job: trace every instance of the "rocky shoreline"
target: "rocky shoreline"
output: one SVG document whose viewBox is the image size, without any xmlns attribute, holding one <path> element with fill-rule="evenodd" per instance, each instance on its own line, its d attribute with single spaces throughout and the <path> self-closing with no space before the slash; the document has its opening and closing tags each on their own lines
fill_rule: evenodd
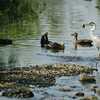
<svg viewBox="0 0 100 100">
<path fill-rule="evenodd" d="M 4 69 L 4 68 L 0 70 L 0 91 L 3 91 L 1 96 L 14 97 L 22 98 L 26 98 L 33 97 L 34 95 L 34 93 L 30 90 L 32 89 L 30 89 L 32 85 L 34 85 L 40 87 L 46 87 L 54 85 L 56 81 L 55 78 L 61 76 L 78 75 L 84 73 L 91 73 L 95 70 L 97 70 L 97 69 L 86 66 L 84 66 L 73 64 L 53 64 L 49 65 L 45 64 L 46 65 L 36 65 L 28 67 L 22 67 L 22 68 L 20 67 Z"/>
</svg>

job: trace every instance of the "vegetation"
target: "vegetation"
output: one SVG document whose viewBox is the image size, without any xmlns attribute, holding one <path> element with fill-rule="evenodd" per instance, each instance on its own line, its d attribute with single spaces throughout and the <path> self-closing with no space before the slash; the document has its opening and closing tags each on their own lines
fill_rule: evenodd
<svg viewBox="0 0 100 100">
<path fill-rule="evenodd" d="M 38 16 L 38 14 L 40 10 L 40 8 L 42 4 L 39 2 L 41 0 L 0 0 L 0 14 L 1 20 L 0 18 L 1 21 L 0 22 L 2 22 L 2 19 L 8 18 L 9 20 L 9 22 L 14 22 L 14 21 L 18 22 L 24 20 L 25 19 L 26 21 L 27 17 L 29 21 L 30 20 L 34 18 L 37 18 Z"/>
<path fill-rule="evenodd" d="M 0 27 L 1 25 L 0 30 L 0 37 L 3 38 L 6 36 L 7 37 L 13 38 L 20 37 L 24 35 L 24 37 L 27 33 L 27 35 L 31 34 L 36 33 L 38 29 L 37 28 L 38 19 L 39 13 L 40 13 L 44 10 L 45 4 L 44 0 L 40 1 L 42 0 L 0 0 Z"/>
</svg>

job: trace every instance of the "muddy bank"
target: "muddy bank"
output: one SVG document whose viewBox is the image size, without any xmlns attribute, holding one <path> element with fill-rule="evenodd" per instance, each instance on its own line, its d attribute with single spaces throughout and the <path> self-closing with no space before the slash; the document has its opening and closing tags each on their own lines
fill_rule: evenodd
<svg viewBox="0 0 100 100">
<path fill-rule="evenodd" d="M 29 87 L 33 85 L 41 87 L 46 87 L 54 85 L 56 81 L 55 78 L 56 77 L 62 76 L 77 75 L 83 73 L 90 73 L 94 71 L 95 70 L 96 70 L 95 68 L 91 68 L 87 66 L 83 66 L 74 64 L 56 64 L 48 65 L 44 64 L 46 65 L 38 65 L 27 67 L 23 67 L 21 68 L 19 67 L 7 69 L 1 69 L 0 72 L 0 90 L 3 91 L 2 96 L 13 97 L 24 97 L 22 98 L 29 97 L 33 97 L 34 95 L 30 89 L 27 88 L 31 88 L 33 87 Z M 24 88 L 23 91 L 22 90 L 21 92 L 22 88 Z"/>
</svg>

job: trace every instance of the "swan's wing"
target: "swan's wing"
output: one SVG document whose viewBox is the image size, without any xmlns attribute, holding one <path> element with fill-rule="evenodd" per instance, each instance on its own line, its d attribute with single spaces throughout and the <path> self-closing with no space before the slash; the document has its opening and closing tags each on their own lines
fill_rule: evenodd
<svg viewBox="0 0 100 100">
<path fill-rule="evenodd" d="M 100 47 L 100 36 L 96 36 L 92 37 L 94 43 L 96 47 Z"/>
<path fill-rule="evenodd" d="M 97 35 L 95 36 L 98 41 L 100 41 L 100 34 L 99 36 Z"/>
</svg>

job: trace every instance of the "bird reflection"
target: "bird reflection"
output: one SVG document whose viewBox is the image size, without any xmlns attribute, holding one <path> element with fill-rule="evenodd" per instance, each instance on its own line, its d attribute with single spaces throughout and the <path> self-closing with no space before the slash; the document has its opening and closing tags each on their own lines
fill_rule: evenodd
<svg viewBox="0 0 100 100">
<path fill-rule="evenodd" d="M 10 54 L 8 58 L 8 66 L 13 67 L 15 67 L 18 61 L 17 57 L 17 53 L 16 55 L 15 50 L 11 49 Z"/>
</svg>

